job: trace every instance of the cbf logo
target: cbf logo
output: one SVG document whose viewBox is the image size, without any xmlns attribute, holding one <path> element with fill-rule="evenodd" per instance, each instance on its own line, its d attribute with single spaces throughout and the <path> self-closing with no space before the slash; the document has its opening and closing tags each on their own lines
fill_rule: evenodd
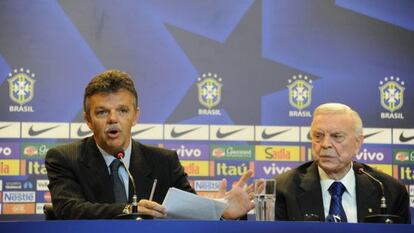
<svg viewBox="0 0 414 233">
<path fill-rule="evenodd" d="M 300 75 L 294 76 L 288 80 L 289 84 L 288 86 L 289 94 L 289 103 L 294 107 L 300 111 L 289 111 L 289 117 L 311 117 L 310 111 L 303 111 L 303 109 L 309 106 L 311 102 L 312 92 L 312 80 L 305 75 L 298 74 Z"/>
<path fill-rule="evenodd" d="M 380 94 L 380 101 L 382 107 L 390 112 L 381 112 L 381 119 L 404 119 L 402 112 L 395 112 L 403 107 L 404 95 L 404 81 L 400 80 L 400 78 L 391 76 L 389 77 L 385 77 L 383 81 L 380 81 L 380 88 L 379 86 Z"/>
<path fill-rule="evenodd" d="M 13 73 L 9 73 L 9 80 L 8 78 L 9 86 L 9 96 L 11 100 L 20 105 L 16 106 L 9 106 L 9 112 L 33 112 L 32 106 L 22 106 L 29 102 L 33 99 L 34 93 L 34 89 L 35 79 L 34 81 L 35 74 L 30 72 L 30 70 L 21 68 L 19 70 L 17 69 L 14 70 Z"/>
<path fill-rule="evenodd" d="M 209 73 L 205 74 L 204 72 L 198 79 L 197 85 L 198 89 L 198 99 L 200 104 L 207 108 L 205 109 L 199 109 L 198 112 L 199 115 L 221 115 L 220 109 L 212 109 L 220 103 L 221 99 L 222 79 L 216 74 Z"/>
</svg>

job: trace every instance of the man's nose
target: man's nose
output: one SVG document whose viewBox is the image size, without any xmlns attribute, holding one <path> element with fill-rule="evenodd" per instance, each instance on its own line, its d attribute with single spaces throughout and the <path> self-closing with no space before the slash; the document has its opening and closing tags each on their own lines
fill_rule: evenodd
<svg viewBox="0 0 414 233">
<path fill-rule="evenodd" d="M 323 148 L 330 148 L 331 146 L 331 138 L 329 136 L 325 136 L 322 141 L 321 144 Z"/>
<path fill-rule="evenodd" d="M 116 111 L 110 111 L 108 117 L 108 122 L 111 123 L 116 123 L 118 120 L 118 116 Z"/>
</svg>

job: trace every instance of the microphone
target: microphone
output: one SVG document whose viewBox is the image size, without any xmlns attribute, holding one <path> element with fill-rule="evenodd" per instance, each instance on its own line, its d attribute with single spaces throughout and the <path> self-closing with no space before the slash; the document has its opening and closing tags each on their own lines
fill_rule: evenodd
<svg viewBox="0 0 414 233">
<path fill-rule="evenodd" d="M 377 183 L 381 190 L 380 207 L 380 214 L 373 215 L 369 215 L 364 217 L 364 222 L 373 223 L 389 223 L 387 224 L 396 223 L 400 223 L 401 220 L 399 216 L 386 214 L 387 210 L 386 198 L 385 195 L 384 186 L 382 182 L 367 172 L 365 170 L 360 164 L 354 163 L 354 165 L 356 169 L 358 174 L 362 175 L 363 174 L 367 176 L 369 178 L 376 183 Z"/>
<path fill-rule="evenodd" d="M 132 183 L 133 190 L 132 203 L 131 202 L 132 209 L 131 213 L 127 214 L 121 214 L 117 216 L 116 215 L 116 219 L 132 219 L 136 220 L 149 219 L 153 219 L 153 217 L 148 215 L 138 213 L 138 207 L 137 194 L 135 182 L 133 177 L 128 168 L 127 168 L 123 159 L 125 155 L 124 151 L 119 151 L 121 152 L 116 153 L 115 158 L 119 160 L 124 167 L 127 172 L 129 179 Z"/>
<path fill-rule="evenodd" d="M 367 175 L 370 179 L 374 181 L 378 184 L 379 184 L 381 191 L 381 195 L 382 193 L 380 200 L 380 208 L 381 214 L 386 214 L 386 210 L 387 208 L 385 195 L 383 183 L 364 170 L 363 166 L 358 168 L 358 173 Z"/>
<path fill-rule="evenodd" d="M 115 155 L 116 159 L 120 160 L 121 163 L 124 167 L 127 172 L 128 175 L 133 187 L 132 205 L 132 212 L 133 214 L 137 214 L 138 212 L 138 205 L 136 187 L 135 182 L 133 177 L 128 168 L 127 168 L 123 159 L 125 155 L 124 151 L 120 151 Z"/>
</svg>

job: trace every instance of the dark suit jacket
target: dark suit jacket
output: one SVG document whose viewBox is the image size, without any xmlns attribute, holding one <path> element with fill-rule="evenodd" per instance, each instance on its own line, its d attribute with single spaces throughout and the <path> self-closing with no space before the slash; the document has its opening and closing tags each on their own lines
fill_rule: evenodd
<svg viewBox="0 0 414 233">
<path fill-rule="evenodd" d="M 125 204 L 114 203 L 114 199 L 110 177 L 106 164 L 92 136 L 79 141 L 50 149 L 47 153 L 45 162 L 49 180 L 49 189 L 51 193 L 53 206 L 55 213 L 59 219 L 82 219 L 113 218 L 122 213 Z M 185 191 L 194 192 L 187 179 L 187 175 L 180 164 L 177 155 L 174 151 L 147 146 L 132 140 L 132 147 L 130 165 L 129 169 L 134 178 L 137 189 L 138 200 L 143 199 L 148 199 L 154 179 L 158 180 L 154 195 L 153 200 L 161 204 L 169 188 L 174 187 Z M 132 198 L 132 186 L 130 183 L 129 192 L 129 197 Z"/>
<path fill-rule="evenodd" d="M 320 221 L 325 221 L 323 202 L 319 175 L 316 162 L 310 161 L 277 177 L 276 206 L 275 214 L 277 220 L 303 221 L 305 214 L 312 214 L 317 215 Z M 387 214 L 399 215 L 404 223 L 410 223 L 411 221 L 409 206 L 409 197 L 406 188 L 395 179 L 366 165 L 360 163 L 354 162 L 354 169 L 361 166 L 369 173 L 383 183 L 387 200 Z M 380 213 L 380 201 L 381 193 L 379 185 L 373 181 L 364 174 L 359 174 L 355 171 L 356 177 L 356 192 L 357 214 L 358 222 L 363 222 L 364 216 Z M 368 209 L 372 210 L 371 214 Z"/>
</svg>

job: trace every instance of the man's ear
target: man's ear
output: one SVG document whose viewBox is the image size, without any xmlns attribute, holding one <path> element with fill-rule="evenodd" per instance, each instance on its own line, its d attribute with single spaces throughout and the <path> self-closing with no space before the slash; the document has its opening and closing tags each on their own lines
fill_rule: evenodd
<svg viewBox="0 0 414 233">
<path fill-rule="evenodd" d="M 139 121 L 140 113 L 140 109 L 141 108 L 137 107 L 135 113 L 135 122 L 134 120 L 133 126 L 137 124 Z"/>
<path fill-rule="evenodd" d="M 93 129 L 90 115 L 89 113 L 83 112 L 83 116 L 85 121 L 89 128 L 90 129 L 92 130 Z"/>
</svg>

